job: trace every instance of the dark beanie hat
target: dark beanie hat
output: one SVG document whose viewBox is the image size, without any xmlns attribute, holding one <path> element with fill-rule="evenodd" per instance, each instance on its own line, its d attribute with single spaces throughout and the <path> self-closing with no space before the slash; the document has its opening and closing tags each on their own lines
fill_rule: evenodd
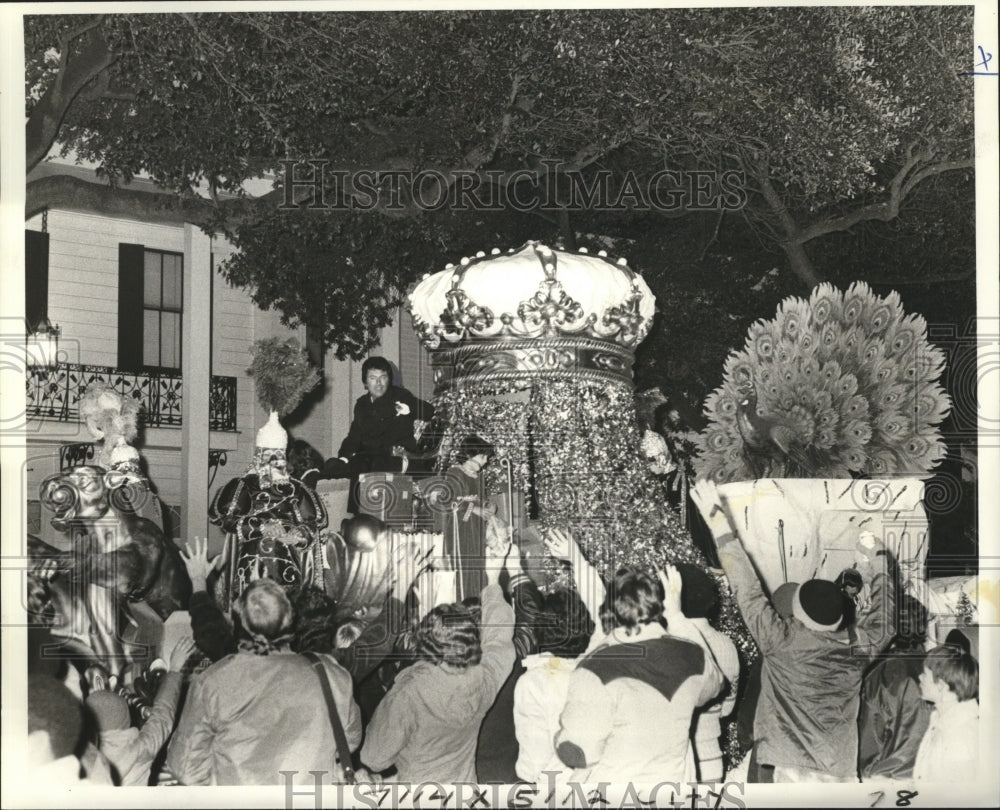
<svg viewBox="0 0 1000 810">
<path fill-rule="evenodd" d="M 682 583 L 681 592 L 681 607 L 683 615 L 689 618 L 707 618 L 711 616 L 719 604 L 719 593 L 716 583 L 709 574 L 700 567 L 690 563 L 677 563 L 676 567 L 681 576 Z"/>
<path fill-rule="evenodd" d="M 820 579 L 812 579 L 801 585 L 796 592 L 793 602 L 793 615 L 809 628 L 815 631 L 824 632 L 837 630 L 843 618 L 844 602 L 841 590 L 834 582 Z"/>
</svg>

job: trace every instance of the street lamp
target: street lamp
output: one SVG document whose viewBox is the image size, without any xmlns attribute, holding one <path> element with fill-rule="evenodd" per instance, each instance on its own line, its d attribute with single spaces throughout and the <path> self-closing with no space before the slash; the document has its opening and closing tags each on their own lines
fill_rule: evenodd
<svg viewBox="0 0 1000 810">
<path fill-rule="evenodd" d="M 55 369 L 58 365 L 58 347 L 61 330 L 59 326 L 53 326 L 47 317 L 43 316 L 28 337 L 29 345 L 28 358 L 31 366 Z"/>
</svg>

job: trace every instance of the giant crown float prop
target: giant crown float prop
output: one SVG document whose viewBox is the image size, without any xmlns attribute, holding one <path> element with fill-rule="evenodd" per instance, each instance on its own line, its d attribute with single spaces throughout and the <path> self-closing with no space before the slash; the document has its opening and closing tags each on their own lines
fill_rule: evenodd
<svg viewBox="0 0 1000 810">
<path fill-rule="evenodd" d="M 423 279 L 412 291 L 408 300 L 416 329 L 429 351 L 434 372 L 437 415 L 443 427 L 439 463 L 446 469 L 453 447 L 469 434 L 481 435 L 496 446 L 496 460 L 484 470 L 487 492 L 497 495 L 510 487 L 523 498 L 525 513 L 543 525 L 573 525 L 586 554 L 599 569 L 611 574 L 620 563 L 656 567 L 667 561 L 697 561 L 699 556 L 686 532 L 668 508 L 641 454 L 632 380 L 634 349 L 648 333 L 655 310 L 655 298 L 645 280 L 622 259 L 611 259 L 603 252 L 566 251 L 530 241 L 518 249 L 478 253 Z M 512 505 L 515 529 L 526 524 Z"/>
<path fill-rule="evenodd" d="M 510 380 L 527 377 L 613 379 L 631 383 L 633 349 L 645 338 L 655 311 L 655 298 L 643 278 L 627 266 L 626 259 L 610 260 L 604 251 L 591 256 L 584 248 L 576 253 L 555 249 L 533 241 L 503 254 L 495 248 L 489 256 L 482 252 L 423 279 L 408 298 L 416 329 L 432 355 L 437 393 L 475 381 Z"/>
</svg>

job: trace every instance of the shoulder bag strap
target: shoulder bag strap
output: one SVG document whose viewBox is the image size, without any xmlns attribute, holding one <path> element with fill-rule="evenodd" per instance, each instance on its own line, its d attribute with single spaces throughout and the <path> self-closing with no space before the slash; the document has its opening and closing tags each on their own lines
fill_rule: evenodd
<svg viewBox="0 0 1000 810">
<path fill-rule="evenodd" d="M 322 661 L 316 653 L 305 653 L 304 655 L 311 663 L 319 678 L 333 731 L 340 764 L 344 774 L 344 782 L 351 785 L 356 783 L 355 773 L 352 764 L 351 755 L 344 730 L 337 709 L 327 673 Z"/>
</svg>

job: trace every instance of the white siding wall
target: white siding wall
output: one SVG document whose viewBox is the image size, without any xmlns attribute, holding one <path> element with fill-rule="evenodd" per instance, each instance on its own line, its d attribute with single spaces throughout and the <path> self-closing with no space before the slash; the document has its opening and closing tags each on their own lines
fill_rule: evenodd
<svg viewBox="0 0 1000 810">
<path fill-rule="evenodd" d="M 49 247 L 49 319 L 62 328 L 61 348 L 67 350 L 66 362 L 110 366 L 117 366 L 118 280 L 118 245 L 122 242 L 144 245 L 152 249 L 184 252 L 184 227 L 115 219 L 87 213 L 53 210 L 48 213 Z M 267 336 L 294 336 L 305 346 L 305 328 L 289 329 L 281 324 L 278 313 L 260 311 L 252 302 L 248 292 L 228 286 L 218 269 L 234 248 L 218 236 L 213 241 L 212 374 L 237 377 L 237 434 L 212 433 L 210 446 L 227 451 L 227 465 L 218 469 L 210 495 L 232 478 L 245 472 L 252 458 L 256 430 L 267 417 L 257 402 L 252 379 L 246 375 L 252 341 Z M 325 366 L 324 398 L 286 425 L 293 436 L 310 442 L 325 459 L 333 455 L 349 429 L 354 400 L 363 393 L 360 377 L 361 362 L 338 361 L 327 351 Z M 418 344 L 408 313 L 401 309 L 395 324 L 383 330 L 382 349 L 375 350 L 400 367 L 403 385 L 424 400 L 432 399 L 433 387 L 426 351 Z M 168 507 L 181 508 L 180 429 L 147 430 L 141 449 L 158 494 Z M 82 426 L 41 421 L 30 425 L 27 500 L 37 497 L 38 485 L 43 478 L 58 471 L 58 448 L 61 443 L 91 440 Z M 211 549 L 221 550 L 222 534 L 214 527 L 210 528 Z M 41 231 L 41 216 L 28 221 L 26 228 Z M 208 351 L 208 344 L 194 349 Z"/>
<path fill-rule="evenodd" d="M 433 380 L 428 351 L 420 343 L 409 311 L 401 307 L 400 314 L 399 353 L 400 359 L 399 364 L 403 379 L 403 385 L 423 401 L 431 402 L 433 398 Z"/>
<path fill-rule="evenodd" d="M 117 365 L 118 281 L 118 243 L 142 244 L 152 249 L 184 252 L 183 228 L 179 226 L 159 225 L 109 218 L 87 213 L 52 210 L 48 214 L 49 250 L 49 320 L 63 329 L 60 347 L 68 350 L 68 362 L 112 366 Z M 33 230 L 41 230 L 41 217 L 36 217 L 25 226 Z"/>
</svg>

